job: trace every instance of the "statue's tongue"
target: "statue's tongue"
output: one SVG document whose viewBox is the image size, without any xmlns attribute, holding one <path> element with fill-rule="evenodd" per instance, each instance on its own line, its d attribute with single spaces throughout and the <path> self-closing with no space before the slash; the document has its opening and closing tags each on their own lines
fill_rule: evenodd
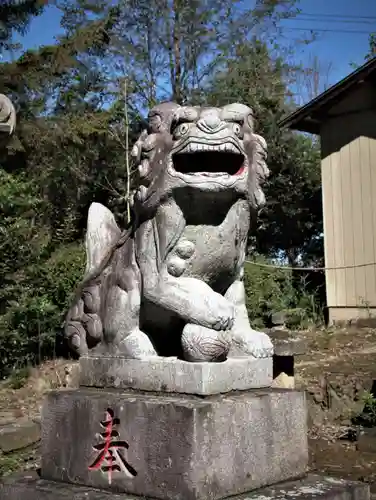
<svg viewBox="0 0 376 500">
<path fill-rule="evenodd" d="M 244 163 L 236 173 L 235 175 L 241 175 L 244 171 L 245 168 Z"/>
</svg>

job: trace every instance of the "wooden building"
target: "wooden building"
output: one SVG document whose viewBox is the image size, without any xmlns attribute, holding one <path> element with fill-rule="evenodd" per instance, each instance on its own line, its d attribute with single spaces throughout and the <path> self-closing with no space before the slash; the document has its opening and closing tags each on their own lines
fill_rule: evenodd
<svg viewBox="0 0 376 500">
<path fill-rule="evenodd" d="M 376 57 L 307 104 L 288 116 L 281 122 L 279 126 L 319 135 L 321 140 L 321 154 L 325 258 L 326 272 L 326 288 L 329 323 L 359 320 L 376 320 L 376 69 Z"/>
</svg>

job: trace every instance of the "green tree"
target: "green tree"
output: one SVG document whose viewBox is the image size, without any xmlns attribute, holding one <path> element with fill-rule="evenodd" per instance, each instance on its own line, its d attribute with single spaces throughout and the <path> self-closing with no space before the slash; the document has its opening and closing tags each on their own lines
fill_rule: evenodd
<svg viewBox="0 0 376 500">
<path fill-rule="evenodd" d="M 234 41 L 246 39 L 255 31 L 261 36 L 267 30 L 269 37 L 281 18 L 293 16 L 297 12 L 295 0 L 257 0 L 252 7 L 244 0 L 117 0 L 111 3 L 111 9 L 117 9 L 117 20 L 111 32 L 111 46 L 108 54 L 101 61 L 103 71 L 108 74 L 113 90 L 121 88 L 121 83 L 125 77 L 128 81 L 131 98 L 129 106 L 143 111 L 153 106 L 157 101 L 171 99 L 180 103 L 197 98 L 211 76 L 215 72 L 225 64 L 227 57 L 233 54 Z M 83 1 L 71 0 L 60 0 L 58 4 L 63 12 L 63 24 L 71 33 L 92 22 L 93 18 L 97 19 L 108 15 L 109 4 L 100 0 Z"/>
<path fill-rule="evenodd" d="M 82 232 L 88 204 L 95 198 L 101 201 L 123 196 L 121 182 L 125 176 L 124 147 L 120 128 L 120 102 L 113 101 L 110 107 L 104 111 L 103 105 L 106 100 L 106 80 L 89 61 L 99 57 L 105 52 L 109 42 L 108 32 L 113 22 L 110 15 L 98 21 L 94 21 L 75 33 L 60 37 L 58 44 L 26 52 L 15 62 L 2 64 L 0 76 L 0 87 L 17 103 L 18 125 L 14 140 L 10 143 L 7 156 L 3 161 L 4 168 L 8 170 L 28 171 L 50 202 L 45 212 L 46 223 L 69 238 L 74 237 L 76 229 Z M 108 168 L 103 168 L 106 163 Z"/>
<path fill-rule="evenodd" d="M 218 105 L 233 101 L 244 102 L 252 108 L 255 115 L 257 132 L 266 138 L 268 145 L 268 162 L 271 172 L 270 178 L 264 187 L 266 195 L 267 203 L 260 216 L 259 225 L 254 237 L 250 242 L 254 249 L 264 255 L 286 257 L 291 265 L 296 264 L 299 258 L 312 258 L 313 248 L 317 257 L 321 256 L 322 226 L 322 209 L 319 149 L 317 144 L 307 137 L 290 131 L 282 130 L 278 127 L 278 122 L 290 108 L 286 104 L 287 89 L 284 77 L 290 68 L 280 58 L 272 59 L 266 45 L 254 39 L 250 44 L 238 43 L 234 57 L 229 58 L 222 72 L 214 77 L 208 93 L 208 103 Z"/>
<path fill-rule="evenodd" d="M 0 7 L 0 55 L 3 51 L 13 49 L 14 47 L 12 40 L 13 31 L 21 34 L 25 33 L 33 16 L 40 15 L 43 11 L 46 1 L 42 0 L 25 0 L 21 1 L 13 0 L 2 0 Z"/>
<path fill-rule="evenodd" d="M 369 51 L 365 59 L 367 60 L 371 59 L 376 56 L 376 33 L 371 33 L 369 36 Z"/>
<path fill-rule="evenodd" d="M 57 45 L 26 52 L 16 61 L 1 64 L 0 86 L 15 102 L 18 113 L 18 124 L 15 135 L 0 155 L 0 245 L 1 251 L 0 280 L 2 287 L 0 294 L 0 328 L 1 350 L 0 377 L 27 363 L 36 363 L 56 352 L 56 336 L 59 332 L 71 292 L 77 280 L 82 276 L 84 255 L 82 241 L 89 204 L 95 199 L 106 204 L 124 196 L 126 184 L 121 182 L 126 175 L 124 157 L 124 145 L 120 103 L 115 101 L 107 110 L 103 108 L 101 92 L 104 87 L 94 65 L 88 64 L 91 58 L 103 54 L 109 39 L 104 33 L 111 28 L 109 19 L 102 19 L 73 36 L 62 37 Z"/>
</svg>

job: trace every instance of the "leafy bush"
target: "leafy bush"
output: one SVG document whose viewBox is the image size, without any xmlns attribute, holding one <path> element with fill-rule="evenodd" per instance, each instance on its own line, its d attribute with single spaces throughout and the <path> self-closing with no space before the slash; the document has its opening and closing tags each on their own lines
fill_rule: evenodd
<svg viewBox="0 0 376 500">
<path fill-rule="evenodd" d="M 362 397 L 362 401 L 364 406 L 362 410 L 359 414 L 353 416 L 352 421 L 353 425 L 359 425 L 364 427 L 371 428 L 376 427 L 376 399 L 372 391 L 365 391 Z"/>
<path fill-rule="evenodd" d="M 65 313 L 75 286 L 83 275 L 85 257 L 82 245 L 75 244 L 61 246 L 46 260 L 25 269 L 24 274 L 17 283 L 2 292 L 2 298 L 7 300 L 7 306 L 4 314 L 0 316 L 0 376 L 4 377 L 13 371 L 28 365 L 35 365 L 47 358 L 53 357 L 56 352 L 56 338 L 60 331 Z"/>
<path fill-rule="evenodd" d="M 251 263 L 245 263 L 245 277 L 246 303 L 248 312 L 252 325 L 257 328 L 268 326 L 272 314 L 278 312 L 284 312 L 287 318 L 286 325 L 291 328 L 306 328 L 310 325 L 322 322 L 322 312 L 315 293 L 309 291 L 304 279 L 297 280 L 289 268 L 266 267 L 272 263 L 263 256 L 256 256 Z"/>
<path fill-rule="evenodd" d="M 19 369 L 13 370 L 7 382 L 8 386 L 14 390 L 16 390 L 22 388 L 26 383 L 29 377 L 30 373 L 30 368 L 27 366 L 24 367 Z"/>
</svg>

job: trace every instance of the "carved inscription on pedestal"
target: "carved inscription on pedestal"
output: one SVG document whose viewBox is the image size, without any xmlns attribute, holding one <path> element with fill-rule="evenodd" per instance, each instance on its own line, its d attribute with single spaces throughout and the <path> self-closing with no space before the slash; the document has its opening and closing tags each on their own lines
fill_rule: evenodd
<svg viewBox="0 0 376 500">
<path fill-rule="evenodd" d="M 126 451 L 129 447 L 129 444 L 125 441 L 120 439 L 119 432 L 114 428 L 120 424 L 120 420 L 114 416 L 114 411 L 109 408 L 106 411 L 106 415 L 105 420 L 101 421 L 100 425 L 105 430 L 97 435 L 101 442 L 93 446 L 93 450 L 97 452 L 95 459 L 89 467 L 90 471 L 101 470 L 103 474 L 107 474 L 109 484 L 111 484 L 114 471 L 115 472 L 120 472 L 131 478 L 137 476 L 136 470 L 130 465 L 126 459 Z"/>
</svg>

